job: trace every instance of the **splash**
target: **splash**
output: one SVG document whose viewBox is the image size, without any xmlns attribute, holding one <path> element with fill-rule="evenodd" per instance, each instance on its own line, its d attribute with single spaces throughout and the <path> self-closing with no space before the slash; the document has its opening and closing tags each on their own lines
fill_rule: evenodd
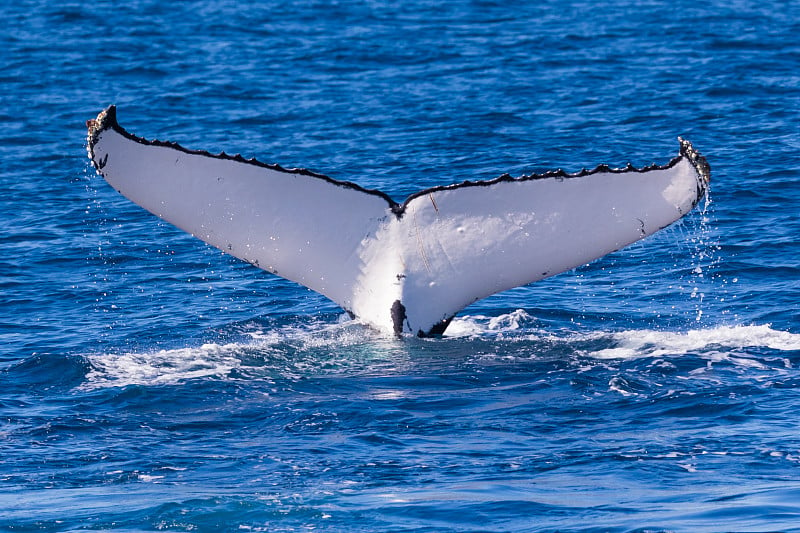
<svg viewBox="0 0 800 533">
<path fill-rule="evenodd" d="M 352 320 L 285 325 L 272 329 L 256 324 L 245 327 L 239 342 L 209 342 L 193 347 L 138 352 L 91 354 L 84 356 L 91 368 L 81 388 L 92 389 L 111 387 L 177 385 L 192 380 L 300 380 L 317 375 L 344 375 L 393 374 L 415 368 L 434 352 L 440 354 L 446 367 L 463 360 L 485 359 L 520 360 L 580 357 L 599 360 L 671 357 L 693 354 L 712 361 L 734 358 L 742 364 L 758 364 L 759 358 L 748 355 L 750 351 L 800 352 L 800 334 L 777 330 L 768 325 L 725 326 L 676 332 L 641 329 L 581 332 L 549 329 L 541 326 L 534 317 L 522 309 L 494 317 L 478 315 L 460 317 L 454 320 L 448 338 L 422 340 L 388 338 Z"/>
<path fill-rule="evenodd" d="M 526 333 L 530 333 L 536 321 L 534 317 L 522 309 L 518 309 L 512 312 L 493 317 L 481 315 L 463 316 L 457 317 L 453 320 L 448 328 L 446 336 L 450 338 L 462 338 L 491 335 L 496 336 L 502 336 Z"/>
<path fill-rule="evenodd" d="M 451 333 L 458 339 L 481 338 L 523 344 L 532 343 L 569 348 L 578 355 L 599 359 L 626 359 L 650 357 L 675 356 L 696 353 L 712 358 L 716 355 L 735 353 L 757 348 L 783 352 L 800 351 L 800 334 L 773 329 L 770 325 L 742 325 L 692 329 L 683 332 L 665 331 L 650 329 L 632 329 L 615 332 L 611 331 L 574 332 L 566 331 L 553 331 L 537 326 L 536 319 L 521 309 L 498 317 L 468 316 L 456 319 L 451 326 Z"/>
<path fill-rule="evenodd" d="M 175 385 L 198 379 L 212 380 L 265 379 L 281 378 L 292 380 L 320 372 L 344 372 L 361 369 L 376 362 L 390 360 L 394 363 L 401 359 L 396 352 L 400 342 L 379 335 L 355 321 L 341 320 L 333 324 L 318 322 L 288 325 L 271 330 L 252 324 L 240 332 L 243 340 L 235 342 L 208 342 L 198 346 L 137 352 L 89 354 L 84 356 L 91 368 L 81 388 L 90 389 L 113 387 Z"/>
<path fill-rule="evenodd" d="M 741 326 L 722 326 L 717 328 L 692 330 L 682 333 L 647 330 L 629 330 L 607 335 L 614 343 L 613 347 L 595 351 L 591 355 L 598 358 L 621 358 L 654 357 L 702 352 L 707 355 L 743 350 L 749 348 L 765 348 L 777 351 L 800 351 L 800 334 L 772 329 L 769 325 L 745 325 Z"/>
<path fill-rule="evenodd" d="M 242 364 L 242 354 L 244 346 L 237 344 L 216 344 L 210 343 L 193 348 L 184 348 L 151 352 L 92 355 L 86 357 L 92 368 L 86 377 L 85 389 L 112 387 L 124 387 L 132 385 L 170 385 L 197 378 L 224 378 Z"/>
<path fill-rule="evenodd" d="M 694 225 L 690 242 L 693 248 L 692 257 L 693 268 L 689 280 L 691 291 L 690 296 L 694 301 L 695 323 L 701 323 L 704 318 L 705 301 L 707 292 L 714 294 L 714 299 L 725 298 L 719 295 L 718 282 L 725 284 L 725 280 L 720 280 L 716 272 L 722 260 L 720 252 L 721 248 L 718 237 L 713 231 L 714 215 L 713 203 L 711 197 L 711 192 L 707 191 L 704 202 L 698 214 L 688 221 Z"/>
</svg>

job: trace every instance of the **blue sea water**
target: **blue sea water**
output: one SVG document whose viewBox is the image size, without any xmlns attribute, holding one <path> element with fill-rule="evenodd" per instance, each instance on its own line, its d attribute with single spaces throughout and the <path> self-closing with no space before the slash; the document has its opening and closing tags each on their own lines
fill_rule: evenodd
<svg viewBox="0 0 800 533">
<path fill-rule="evenodd" d="M 355 1 L 305 2 L 21 0 L 4 4 L 0 37 L 0 342 L 0 531 L 800 531 L 800 46 L 800 5 L 796 2 L 641 2 Z M 690 139 L 712 164 L 712 192 L 688 218 L 651 238 L 585 267 L 486 299 L 461 312 L 442 339 L 387 339 L 351 320 L 325 298 L 213 250 L 126 201 L 96 176 L 86 157 L 85 121 L 113 102 L 123 126 L 137 135 L 302 167 L 385 191 L 398 200 L 423 187 L 552 169 L 666 162 L 678 152 L 677 135 Z"/>
</svg>

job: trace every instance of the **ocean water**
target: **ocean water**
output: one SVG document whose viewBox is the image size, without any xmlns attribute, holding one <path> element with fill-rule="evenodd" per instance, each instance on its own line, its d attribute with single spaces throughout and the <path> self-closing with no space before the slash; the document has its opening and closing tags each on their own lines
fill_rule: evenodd
<svg viewBox="0 0 800 533">
<path fill-rule="evenodd" d="M 800 531 L 800 39 L 800 4 L 793 2 L 584 2 L 410 1 L 268 2 L 131 0 L 127 3 L 23 0 L 4 4 L 0 39 L 0 480 L 0 531 L 639 531 Z M 85 120 L 116 103 L 121 124 L 135 134 L 312 170 L 385 191 L 398 200 L 423 187 L 554 169 L 665 163 L 678 152 L 677 135 L 690 139 L 712 166 L 711 193 L 687 219 L 650 238 L 577 270 L 480 301 L 459 314 L 442 339 L 388 339 L 353 321 L 325 298 L 213 250 L 126 201 L 96 176 L 86 157 Z"/>
</svg>

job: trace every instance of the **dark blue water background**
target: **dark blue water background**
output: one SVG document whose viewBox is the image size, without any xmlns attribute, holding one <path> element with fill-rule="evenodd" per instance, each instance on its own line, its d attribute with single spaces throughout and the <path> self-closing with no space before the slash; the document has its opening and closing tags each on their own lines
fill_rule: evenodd
<svg viewBox="0 0 800 533">
<path fill-rule="evenodd" d="M 0 342 L 0 530 L 9 531 L 753 531 L 800 531 L 800 244 L 800 5 L 796 2 L 447 2 L 268 2 L 131 0 L 125 3 L 21 0 L 3 4 L 0 37 Z M 688 137 L 708 158 L 713 170 L 712 193 L 687 220 L 635 246 L 572 272 L 481 301 L 463 312 L 442 340 L 389 340 L 349 320 L 325 298 L 225 256 L 147 214 L 115 193 L 87 165 L 84 122 L 114 102 L 122 124 L 136 134 L 313 170 L 387 192 L 399 200 L 421 187 L 559 168 L 664 163 L 678 152 L 677 135 Z"/>
</svg>

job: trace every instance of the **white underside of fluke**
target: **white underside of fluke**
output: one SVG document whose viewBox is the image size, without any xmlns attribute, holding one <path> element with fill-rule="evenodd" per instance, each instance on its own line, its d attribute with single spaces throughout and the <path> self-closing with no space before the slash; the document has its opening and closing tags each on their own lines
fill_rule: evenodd
<svg viewBox="0 0 800 533">
<path fill-rule="evenodd" d="M 241 158 L 188 150 L 174 144 L 143 140 L 128 133 L 117 124 L 113 106 L 89 123 L 89 154 L 99 173 L 124 196 L 165 220 L 229 254 L 323 294 L 367 324 L 391 333 L 440 334 L 454 314 L 476 300 L 580 266 L 640 239 L 678 220 L 692 209 L 706 190 L 710 173 L 705 159 L 683 140 L 680 155 L 666 165 L 642 169 L 601 167 L 576 174 L 557 172 L 514 179 L 506 176 L 487 182 L 468 182 L 419 192 L 399 205 L 384 194 L 303 170 L 287 169 Z"/>
</svg>

